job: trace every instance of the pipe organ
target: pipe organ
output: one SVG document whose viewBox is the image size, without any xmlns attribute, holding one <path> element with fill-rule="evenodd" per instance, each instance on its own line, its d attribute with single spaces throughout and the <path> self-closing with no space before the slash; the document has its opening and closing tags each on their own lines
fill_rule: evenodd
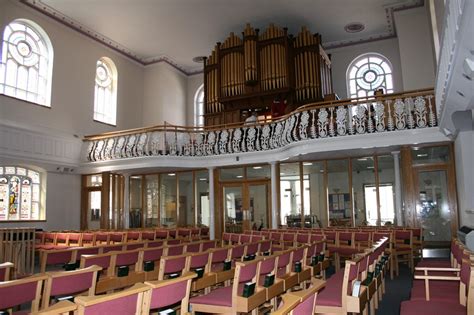
<svg viewBox="0 0 474 315">
<path fill-rule="evenodd" d="M 241 122 L 245 119 L 244 112 L 250 109 L 268 117 L 271 113 L 272 102 L 276 99 L 286 102 L 289 111 L 305 104 L 322 100 L 325 96 L 333 95 L 331 77 L 331 62 L 321 45 L 321 35 L 312 33 L 304 26 L 296 37 L 289 35 L 286 28 L 281 28 L 272 24 L 262 33 L 247 24 L 241 36 L 231 33 L 223 43 L 217 43 L 210 56 L 204 59 L 205 122 L 206 126 Z"/>
</svg>

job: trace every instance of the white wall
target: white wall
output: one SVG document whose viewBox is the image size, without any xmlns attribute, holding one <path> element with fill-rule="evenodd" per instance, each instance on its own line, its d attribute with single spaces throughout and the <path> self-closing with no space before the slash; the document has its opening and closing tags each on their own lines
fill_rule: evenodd
<svg viewBox="0 0 474 315">
<path fill-rule="evenodd" d="M 191 76 L 188 76 L 187 81 L 187 87 L 186 110 L 186 125 L 190 126 L 194 125 L 194 101 L 195 95 L 198 89 L 203 83 L 204 77 L 203 73 L 199 73 Z"/>
<path fill-rule="evenodd" d="M 392 64 L 393 69 L 394 89 L 395 92 L 399 92 L 404 90 L 402 78 L 402 72 L 400 60 L 400 56 L 397 38 L 377 41 L 361 44 L 327 50 L 328 53 L 331 54 L 332 68 L 332 78 L 334 91 L 341 98 L 347 98 L 348 96 L 346 84 L 346 72 L 349 65 L 355 58 L 362 54 L 372 52 L 381 54 L 387 58 Z"/>
<path fill-rule="evenodd" d="M 176 125 L 186 125 L 187 80 L 186 76 L 168 64 L 163 62 L 145 67 L 144 86 L 143 126 L 161 125 L 165 122 Z"/>
<path fill-rule="evenodd" d="M 51 108 L 39 106 L 12 98 L 0 95 L 0 118 L 7 120 L 58 129 L 71 134 L 83 135 L 139 127 L 142 119 L 143 87 L 143 67 L 93 40 L 35 11 L 16 1 L 10 1 L 2 0 L 0 4 L 0 28 L 3 32 L 4 26 L 16 18 L 25 18 L 33 21 L 43 28 L 48 35 L 53 45 L 54 55 L 51 102 Z M 93 121 L 94 84 L 95 74 L 95 66 L 98 59 L 106 55 L 113 60 L 118 70 L 117 117 L 117 128 Z"/>
<path fill-rule="evenodd" d="M 435 62 L 433 56 L 433 45 L 428 15 L 427 11 L 425 7 L 422 7 L 413 9 L 400 11 L 395 12 L 395 21 L 397 30 L 401 63 L 403 82 L 403 86 L 406 91 L 410 90 L 433 87 L 435 80 Z"/>
</svg>

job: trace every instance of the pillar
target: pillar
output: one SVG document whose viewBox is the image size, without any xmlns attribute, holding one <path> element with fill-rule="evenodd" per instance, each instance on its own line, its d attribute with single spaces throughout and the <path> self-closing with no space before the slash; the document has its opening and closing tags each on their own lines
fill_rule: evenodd
<svg viewBox="0 0 474 315">
<path fill-rule="evenodd" d="M 208 168 L 209 174 L 209 204 L 210 220 L 209 225 L 210 239 L 213 240 L 215 239 L 215 193 L 214 172 L 214 168 L 212 167 L 213 168 Z"/>
<path fill-rule="evenodd" d="M 278 188 L 278 182 L 279 178 L 278 173 L 278 165 L 276 161 L 272 161 L 274 162 L 270 162 L 271 168 L 271 217 L 272 219 L 271 224 L 271 228 L 273 229 L 277 229 L 278 227 L 278 215 L 279 211 Z"/>
<path fill-rule="evenodd" d="M 401 226 L 403 226 L 402 209 L 401 183 L 400 167 L 399 163 L 400 157 L 400 151 L 396 151 L 392 153 L 394 159 L 395 193 L 395 215 L 396 225 Z"/>
</svg>

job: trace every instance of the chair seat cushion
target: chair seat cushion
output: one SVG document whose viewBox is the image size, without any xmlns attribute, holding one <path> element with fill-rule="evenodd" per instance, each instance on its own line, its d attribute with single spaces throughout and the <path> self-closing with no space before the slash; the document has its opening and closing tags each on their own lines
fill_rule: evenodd
<svg viewBox="0 0 474 315">
<path fill-rule="evenodd" d="M 316 301 L 316 305 L 327 306 L 342 306 L 342 288 L 344 276 L 344 273 L 341 269 L 339 272 L 335 273 L 332 277 L 327 280 L 326 285 L 324 289 L 318 293 Z"/>
<path fill-rule="evenodd" d="M 430 301 L 450 302 L 455 303 L 459 303 L 459 282 L 452 282 L 456 285 L 442 284 L 432 284 L 430 281 Z M 411 292 L 410 300 L 419 300 L 424 301 L 426 300 L 425 287 L 424 281 L 414 281 L 413 286 Z"/>
<path fill-rule="evenodd" d="M 463 306 L 457 303 L 448 303 L 436 301 L 415 301 L 411 300 L 409 301 L 402 301 L 401 306 L 400 315 L 445 315 L 447 314 L 452 315 L 467 315 L 467 309 Z"/>
</svg>

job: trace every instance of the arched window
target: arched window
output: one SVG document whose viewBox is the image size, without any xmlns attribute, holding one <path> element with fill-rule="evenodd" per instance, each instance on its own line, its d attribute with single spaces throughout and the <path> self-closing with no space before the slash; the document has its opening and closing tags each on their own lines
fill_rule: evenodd
<svg viewBox="0 0 474 315">
<path fill-rule="evenodd" d="M 50 106 L 53 57 L 53 49 L 50 41 L 46 33 L 35 23 L 31 21 L 23 19 L 17 19 L 6 26 L 3 33 L 3 40 L 0 65 L 0 94 L 3 94 L 45 106 Z"/>
<path fill-rule="evenodd" d="M 363 97 L 373 95 L 375 91 L 382 88 L 385 93 L 393 93 L 393 89 L 392 66 L 388 59 L 382 55 L 374 53 L 368 53 L 360 56 L 353 60 L 349 66 L 346 74 L 348 94 L 350 98 Z"/>
<path fill-rule="evenodd" d="M 200 127 L 200 126 L 204 126 L 204 85 L 201 85 L 198 89 L 195 95 L 194 102 L 194 125 Z"/>
<path fill-rule="evenodd" d="M 11 166 L 0 166 L 0 221 L 35 220 L 45 219 L 42 206 L 45 194 L 42 188 L 43 179 L 41 173 L 34 170 L 23 167 Z"/>
<path fill-rule="evenodd" d="M 116 125 L 117 91 L 117 70 L 112 60 L 106 57 L 103 57 L 98 60 L 96 65 L 95 88 L 94 111 L 94 120 L 112 125 Z"/>
</svg>

